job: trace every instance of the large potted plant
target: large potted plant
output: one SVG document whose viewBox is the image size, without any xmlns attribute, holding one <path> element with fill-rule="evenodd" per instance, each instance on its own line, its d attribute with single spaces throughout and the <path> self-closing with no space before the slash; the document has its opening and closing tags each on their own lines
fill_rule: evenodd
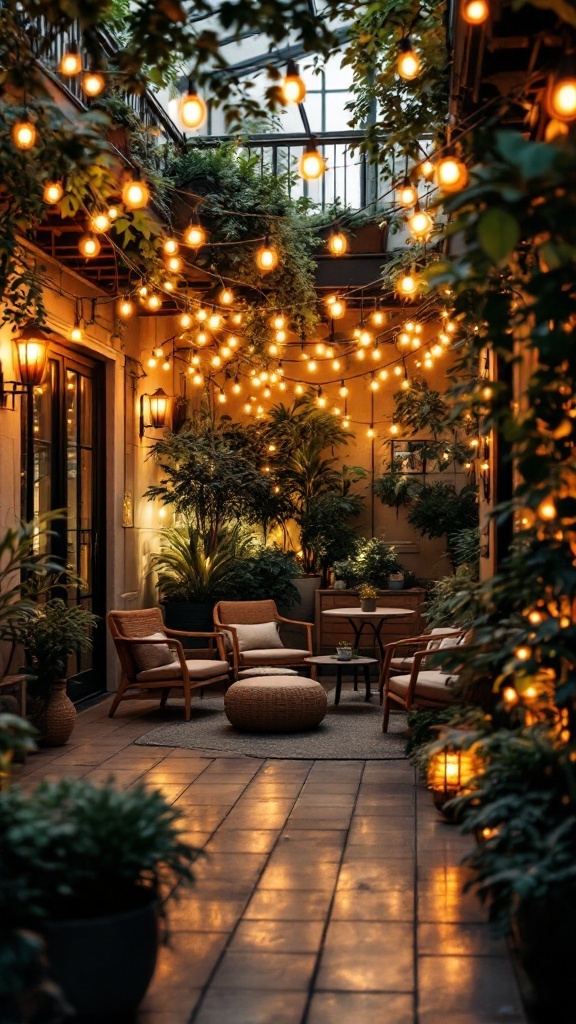
<svg viewBox="0 0 576 1024">
<path fill-rule="evenodd" d="M 46 746 L 60 746 L 67 742 L 74 728 L 76 709 L 66 693 L 67 679 L 67 666 L 69 655 L 92 649 L 91 631 L 98 621 L 97 617 L 80 606 L 66 604 L 61 598 L 54 598 L 37 606 L 33 615 L 26 618 L 16 634 L 19 641 L 24 644 L 32 680 L 29 685 L 30 693 L 36 699 L 32 718 L 40 733 L 39 741 Z"/>
<path fill-rule="evenodd" d="M 79 1017 L 100 1022 L 124 1018 L 135 1010 L 142 998 L 154 972 L 158 945 L 158 922 L 161 900 L 178 880 L 193 881 L 191 866 L 199 852 L 181 839 L 178 827 L 179 811 L 168 804 L 162 794 L 141 785 L 120 792 L 111 785 L 99 787 L 82 780 L 64 780 L 57 783 L 42 783 L 28 794 L 13 786 L 0 798 L 0 917 L 3 927 L 14 935 L 24 928 L 39 933 L 46 942 L 49 976 L 60 986 Z"/>
<path fill-rule="evenodd" d="M 401 566 L 397 558 L 394 547 L 377 538 L 357 538 L 354 552 L 347 559 L 334 563 L 334 570 L 337 578 L 343 580 L 349 589 L 356 589 L 362 584 L 370 584 L 376 588 L 383 589 L 387 588 L 390 575 L 401 571 Z"/>
</svg>

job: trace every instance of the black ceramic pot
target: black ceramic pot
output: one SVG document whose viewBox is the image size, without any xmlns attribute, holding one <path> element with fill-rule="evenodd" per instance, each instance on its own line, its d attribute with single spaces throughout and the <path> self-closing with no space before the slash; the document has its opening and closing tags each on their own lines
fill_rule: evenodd
<svg viewBox="0 0 576 1024">
<path fill-rule="evenodd" d="M 50 976 L 61 988 L 77 1015 L 75 1020 L 99 1022 L 127 1019 L 134 1013 L 143 998 L 154 973 L 158 948 L 158 904 L 155 897 L 136 909 L 104 917 L 44 922 L 42 931 L 46 942 Z"/>
<path fill-rule="evenodd" d="M 165 625 L 170 629 L 197 632 L 213 631 L 213 610 L 215 602 L 197 602 L 181 600 L 172 600 L 161 603 Z M 186 642 L 185 646 L 190 648 L 197 647 L 206 647 L 206 640 L 200 638 L 196 640 L 192 639 Z"/>
</svg>

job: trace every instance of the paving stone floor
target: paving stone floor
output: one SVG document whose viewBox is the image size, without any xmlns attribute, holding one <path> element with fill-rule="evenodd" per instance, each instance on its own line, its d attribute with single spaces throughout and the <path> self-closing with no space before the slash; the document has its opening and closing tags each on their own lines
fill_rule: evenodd
<svg viewBox="0 0 576 1024">
<path fill-rule="evenodd" d="M 138 1015 L 138 1024 L 496 1024 L 525 1021 L 506 946 L 491 937 L 476 897 L 461 892 L 466 873 L 458 864 L 471 843 L 441 819 L 407 761 L 291 761 L 215 755 L 209 751 L 134 747 L 134 741 L 169 715 L 150 704 L 123 703 L 113 720 L 107 719 L 109 699 L 80 714 L 70 743 L 64 748 L 37 752 L 15 775 L 27 788 L 43 778 L 82 777 L 98 782 L 114 774 L 119 785 L 128 787 L 142 779 L 161 790 L 180 810 L 188 837 L 210 855 L 198 863 L 196 886 L 170 905 L 171 941 L 161 952 L 156 975 Z"/>
</svg>

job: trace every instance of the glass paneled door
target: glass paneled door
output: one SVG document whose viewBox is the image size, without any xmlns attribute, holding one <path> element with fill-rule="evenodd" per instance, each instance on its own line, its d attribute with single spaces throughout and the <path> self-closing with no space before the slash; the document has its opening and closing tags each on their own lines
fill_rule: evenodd
<svg viewBox="0 0 576 1024">
<path fill-rule="evenodd" d="M 103 616 L 105 610 L 104 505 L 104 465 L 103 364 L 51 344 L 49 372 L 43 385 L 35 390 L 30 403 L 23 402 L 22 442 L 23 478 L 22 509 L 27 520 L 49 510 L 65 509 L 65 517 L 53 523 L 54 536 L 48 540 L 51 549 L 65 560 L 71 571 L 81 577 L 83 583 L 69 592 L 68 600 Z M 71 656 L 68 668 L 70 698 L 76 702 L 105 689 L 104 626 L 102 621 L 95 632 L 94 651 Z"/>
</svg>

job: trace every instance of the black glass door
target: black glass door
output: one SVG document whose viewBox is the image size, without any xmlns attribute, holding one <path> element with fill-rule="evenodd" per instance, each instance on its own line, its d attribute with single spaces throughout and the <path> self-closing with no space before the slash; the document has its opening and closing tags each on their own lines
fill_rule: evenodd
<svg viewBox="0 0 576 1024">
<path fill-rule="evenodd" d="M 81 577 L 82 583 L 68 592 L 68 602 L 81 605 L 102 617 L 105 611 L 104 506 L 104 421 L 103 365 L 84 356 L 51 345 L 49 372 L 43 385 L 35 390 L 29 403 L 23 402 L 22 446 L 23 458 L 23 513 L 27 519 L 52 510 L 64 509 L 64 518 L 53 523 L 54 535 L 48 541 L 51 549 L 65 560 L 71 571 Z M 68 667 L 69 696 L 76 702 L 105 689 L 104 627 L 103 620 L 95 632 L 94 651 L 71 656 Z"/>
</svg>

